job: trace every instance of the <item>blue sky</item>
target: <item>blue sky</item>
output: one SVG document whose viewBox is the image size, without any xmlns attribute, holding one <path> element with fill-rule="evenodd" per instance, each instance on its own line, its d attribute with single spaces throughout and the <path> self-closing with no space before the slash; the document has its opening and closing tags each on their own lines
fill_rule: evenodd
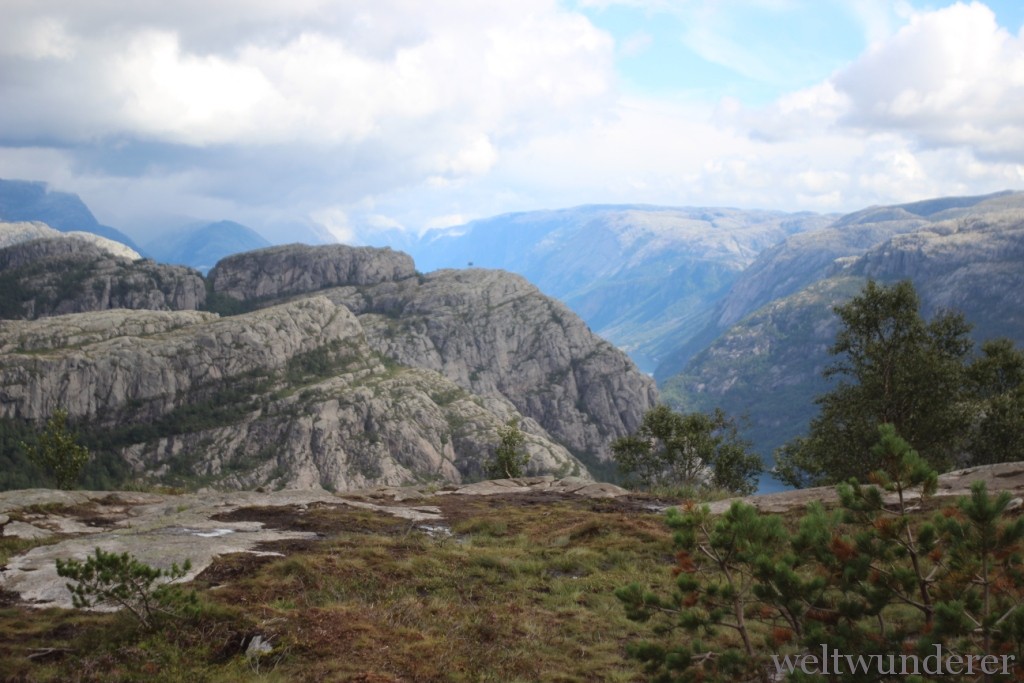
<svg viewBox="0 0 1024 683">
<path fill-rule="evenodd" d="M 0 108 L 0 177 L 35 179 L 81 194 L 102 220 L 140 238 L 187 219 L 232 219 L 255 227 L 274 241 L 325 239 L 373 243 L 503 212 L 607 202 L 745 207 L 836 212 L 942 195 L 1024 188 L 1024 3 L 854 0 L 364 0 L 103 0 L 5 0 L 0 7 L 0 101 L 19 104 Z"/>
<path fill-rule="evenodd" d="M 719 0 L 715 2 L 566 2 L 564 6 L 583 13 L 594 25 L 614 36 L 617 47 L 616 71 L 626 89 L 652 94 L 670 94 L 699 98 L 733 96 L 752 104 L 765 104 L 791 90 L 812 86 L 859 57 L 874 41 L 883 41 L 904 25 L 914 12 L 934 11 L 954 3 L 835 0 L 806 1 L 794 0 Z M 1015 33 L 1024 25 L 1024 3 L 1004 0 L 985 2 L 1001 26 Z"/>
</svg>

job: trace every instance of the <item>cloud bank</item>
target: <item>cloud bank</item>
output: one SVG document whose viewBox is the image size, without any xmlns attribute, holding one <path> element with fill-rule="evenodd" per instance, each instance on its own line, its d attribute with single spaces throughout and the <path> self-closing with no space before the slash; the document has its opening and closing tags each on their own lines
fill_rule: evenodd
<svg viewBox="0 0 1024 683">
<path fill-rule="evenodd" d="M 363 241 L 382 231 L 418 231 L 498 212 L 609 201 L 834 210 L 940 195 L 1024 187 L 1024 35 L 1000 25 L 991 9 L 978 1 L 926 11 L 903 5 L 896 14 L 869 0 L 846 2 L 870 44 L 862 52 L 809 86 L 789 90 L 766 104 L 748 101 L 741 93 L 647 93 L 626 87 L 616 62 L 649 48 L 652 34 L 634 30 L 621 37 L 597 27 L 587 11 L 612 11 L 616 2 L 565 4 L 554 0 L 417 2 L 413 0 L 226 0 L 222 2 L 7 0 L 0 25 L 0 99 L 18 105 L 0 107 L 0 177 L 41 179 L 82 194 L 106 222 L 139 232 L 155 214 L 170 213 L 240 220 L 284 240 L 302 223 L 336 239 Z M 742 46 L 712 14 L 717 4 L 696 2 L 682 19 L 672 2 L 644 5 L 651 22 L 674 16 L 681 48 L 757 79 L 788 82 L 758 60 L 757 44 Z M 785 22 L 807 5 L 749 0 L 748 4 Z"/>
</svg>

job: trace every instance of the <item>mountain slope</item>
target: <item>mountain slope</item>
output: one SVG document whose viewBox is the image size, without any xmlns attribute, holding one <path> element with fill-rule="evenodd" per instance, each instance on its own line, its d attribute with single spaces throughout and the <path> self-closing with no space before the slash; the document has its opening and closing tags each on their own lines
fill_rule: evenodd
<svg viewBox="0 0 1024 683">
<path fill-rule="evenodd" d="M 733 280 L 762 250 L 795 233 L 823 226 L 832 220 L 818 215 L 714 208 L 679 208 L 640 206 L 586 206 L 570 209 L 509 214 L 456 227 L 441 235 L 427 234 L 411 250 L 422 270 L 473 265 L 518 272 L 548 294 L 557 297 L 583 318 L 596 332 L 629 352 L 644 369 L 653 370 L 660 359 L 703 327 L 717 299 L 726 292 Z"/>
<path fill-rule="evenodd" d="M 0 323 L 0 433 L 21 434 L 62 407 L 98 456 L 94 465 L 115 472 L 127 469 L 133 478 L 195 487 L 250 488 L 259 486 L 342 489 L 479 478 L 503 423 L 519 418 L 531 457 L 528 473 L 590 476 L 577 455 L 600 465 L 610 440 L 634 427 L 654 398 L 653 382 L 639 373 L 625 355 L 592 335 L 572 313 L 512 274 L 478 270 L 417 276 L 411 258 L 395 251 L 334 245 L 316 248 L 293 244 L 230 257 L 211 270 L 210 287 L 216 297 L 259 309 L 225 318 L 209 312 L 106 311 Z"/>
<path fill-rule="evenodd" d="M 828 351 L 839 325 L 830 308 L 853 297 L 870 277 L 886 283 L 907 279 L 916 286 L 926 318 L 945 308 L 960 309 L 974 326 L 973 337 L 978 341 L 996 336 L 1007 336 L 1022 345 L 1024 338 L 1024 193 L 984 199 L 973 204 L 946 206 L 932 214 L 941 220 L 927 223 L 915 231 L 894 235 L 857 256 L 837 259 L 825 277 L 792 294 L 766 304 L 728 328 L 708 348 L 694 356 L 684 371 L 663 383 L 665 399 L 679 407 L 704 409 L 716 405 L 736 414 L 749 413 L 753 426 L 751 434 L 764 455 L 791 437 L 804 431 L 815 410 L 813 397 L 827 388 L 819 373 L 829 361 Z M 897 208 L 882 213 L 886 225 Z"/>
<path fill-rule="evenodd" d="M 39 224 L 17 224 L 10 230 L 4 230 L 8 224 L 0 223 L 0 233 L 12 238 L 52 233 L 58 236 L 13 243 L 0 249 L 0 318 L 35 318 L 59 314 L 120 308 L 166 310 L 196 309 L 204 304 L 206 297 L 205 285 L 198 273 L 184 267 L 164 265 L 141 259 L 123 245 L 86 233 L 59 233 Z M 136 258 L 125 258 L 126 251 Z"/>
<path fill-rule="evenodd" d="M 40 182 L 0 179 L 0 220 L 13 222 L 26 221 L 37 221 L 42 222 L 62 232 L 81 231 L 96 234 L 126 245 L 137 252 L 143 252 L 132 239 L 122 232 L 114 228 L 99 224 L 95 217 L 78 196 L 74 194 L 50 190 L 45 183 Z"/>
<path fill-rule="evenodd" d="M 270 242 L 254 230 L 238 223 L 226 220 L 217 222 L 196 225 L 174 231 L 146 244 L 147 250 L 154 258 L 163 262 L 189 266 L 205 273 L 223 258 L 235 254 L 271 246 Z"/>
<path fill-rule="evenodd" d="M 591 333 L 575 314 L 518 276 L 503 272 L 472 269 L 461 271 L 443 270 L 424 276 L 416 275 L 412 259 L 398 251 L 336 246 L 314 247 L 294 245 L 265 249 L 224 259 L 209 275 L 215 295 L 273 301 L 277 297 L 318 292 L 359 315 L 370 344 L 382 354 L 402 364 L 437 371 L 466 390 L 481 396 L 495 396 L 508 400 L 592 466 L 609 459 L 609 442 L 637 428 L 644 412 L 657 400 L 653 382 L 642 376 L 623 353 Z M 339 289 L 329 288 L 346 280 L 353 285 Z"/>
</svg>

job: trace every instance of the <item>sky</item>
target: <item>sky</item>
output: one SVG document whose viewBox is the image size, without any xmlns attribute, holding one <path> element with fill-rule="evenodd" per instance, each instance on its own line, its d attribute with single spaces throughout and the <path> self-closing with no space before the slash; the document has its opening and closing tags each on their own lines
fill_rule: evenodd
<svg viewBox="0 0 1024 683">
<path fill-rule="evenodd" d="M 1024 189 L 1024 8 L 1019 0 L 960 2 L 898 0 L 375 0 L 0 0 L 0 178 L 38 180 L 81 195 L 100 220 L 141 240 L 188 220 L 234 220 L 255 228 L 274 242 L 323 239 L 374 244 L 398 234 L 414 235 L 501 213 L 600 203 L 635 203 L 840 212 L 937 196 Z"/>
</svg>

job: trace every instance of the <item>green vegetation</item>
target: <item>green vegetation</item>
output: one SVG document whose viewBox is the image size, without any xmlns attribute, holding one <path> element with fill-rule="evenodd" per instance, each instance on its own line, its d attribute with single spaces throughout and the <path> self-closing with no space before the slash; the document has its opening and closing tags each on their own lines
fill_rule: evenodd
<svg viewBox="0 0 1024 683">
<path fill-rule="evenodd" d="M 78 482 L 84 467 L 89 459 L 89 450 L 80 444 L 77 438 L 67 427 L 67 411 L 58 409 L 50 416 L 44 431 L 31 446 L 22 442 L 21 447 L 26 453 L 29 459 L 50 473 L 55 480 L 59 489 L 72 489 Z"/>
<path fill-rule="evenodd" d="M 492 478 L 516 478 L 524 476 L 526 466 L 529 462 L 530 456 L 523 447 L 525 442 L 525 436 L 520 429 L 518 418 L 511 418 L 506 424 L 498 428 L 499 442 L 495 450 L 495 454 L 486 466 L 487 475 Z"/>
<path fill-rule="evenodd" d="M 859 296 L 834 309 L 842 324 L 830 353 L 838 359 L 824 371 L 827 378 L 841 377 L 839 384 L 816 400 L 821 409 L 805 436 L 794 439 L 776 451 L 778 478 L 793 486 L 833 484 L 875 470 L 882 464 L 870 456 L 878 424 L 890 423 L 917 448 L 931 466 L 942 472 L 958 465 L 1011 460 L 1024 456 L 1024 357 L 1008 340 L 985 343 L 982 356 L 972 361 L 973 344 L 969 337 L 970 327 L 959 313 L 946 312 L 927 322 L 920 316 L 918 297 L 909 280 L 888 287 L 869 281 Z M 868 458 L 851 457 L 854 452 Z"/>
<path fill-rule="evenodd" d="M 0 319 L 20 319 L 50 314 L 57 310 L 60 304 L 80 297 L 88 280 L 96 270 L 96 262 L 72 255 L 62 255 L 28 263 L 14 268 L 7 268 L 0 272 L 0 292 L 5 293 L 0 298 Z"/>
<path fill-rule="evenodd" d="M 740 438 L 736 424 L 719 409 L 710 414 L 698 413 L 680 414 L 661 404 L 645 414 L 640 428 L 635 434 L 617 439 L 612 446 L 613 456 L 623 474 L 634 484 L 646 489 L 662 487 L 717 488 L 745 494 L 756 491 L 756 477 L 763 470 L 760 458 L 749 451 L 749 444 Z"/>
<path fill-rule="evenodd" d="M 624 644 L 643 637 L 659 640 L 645 625 L 628 620 L 614 595 L 614 588 L 631 581 L 657 586 L 669 581 L 671 537 L 662 519 L 623 502 L 555 498 L 543 505 L 524 505 L 517 496 L 481 498 L 446 495 L 421 502 L 441 507 L 454 536 L 428 536 L 405 520 L 342 506 L 311 507 L 300 516 L 301 527 L 324 534 L 322 540 L 280 542 L 260 549 L 286 553 L 286 557 L 240 553 L 220 557 L 195 580 L 202 610 L 184 622 L 158 622 L 150 632 L 139 628 L 131 614 L 0 606 L 0 670 L 11 680 L 124 682 L 129 681 L 374 681 L 543 683 L 630 682 L 642 680 L 642 664 L 624 657 Z M 257 634 L 274 649 L 260 656 L 246 656 L 245 650 Z M 261 510 L 241 511 L 235 518 L 258 520 Z M 52 657 L 29 660 L 27 655 L 53 649 Z"/>
<path fill-rule="evenodd" d="M 25 448 L 35 443 L 38 436 L 37 431 L 28 421 L 0 418 L 0 490 L 30 488 L 49 485 L 48 476 L 37 464 L 28 458 Z"/>
<path fill-rule="evenodd" d="M 183 591 L 179 585 L 168 583 L 183 578 L 192 567 L 188 559 L 180 568 L 176 563 L 167 571 L 142 563 L 128 554 L 108 553 L 97 547 L 94 554 L 84 562 L 56 559 L 57 575 L 73 580 L 66 586 L 72 595 L 73 603 L 77 608 L 90 608 L 101 604 L 125 609 L 145 630 L 152 630 L 162 618 L 195 614 L 198 608 L 196 592 Z M 154 586 L 161 578 L 168 581 Z"/>
<path fill-rule="evenodd" d="M 194 389 L 188 396 L 189 402 L 178 406 L 171 411 L 154 419 L 122 419 L 117 426 L 111 427 L 94 426 L 84 435 L 94 450 L 116 450 L 128 445 L 145 442 L 168 436 L 191 433 L 236 423 L 260 407 L 258 395 L 269 390 L 272 385 L 272 378 L 260 373 L 251 373 Z M 144 414 L 146 405 L 128 406 L 126 418 L 134 411 Z"/>
<path fill-rule="evenodd" d="M 899 671 L 902 655 L 934 656 L 935 646 L 961 657 L 1016 656 L 1015 675 L 1022 675 L 1021 655 L 1024 651 L 1024 518 L 1006 515 L 1011 495 L 990 496 L 982 483 L 973 487 L 971 495 L 929 517 L 914 510 L 931 507 L 938 475 L 889 424 L 883 426 L 871 455 L 882 467 L 871 476 L 876 485 L 842 484 L 838 489 L 842 509 L 830 512 L 815 503 L 803 517 L 789 522 L 779 515 L 760 515 L 754 507 L 736 501 L 725 515 L 712 517 L 707 507 L 692 506 L 668 513 L 678 550 L 673 591 L 668 596 L 635 581 L 617 592 L 632 619 L 654 622 L 659 630 L 683 629 L 688 635 L 669 649 L 658 643 L 640 641 L 630 646 L 630 654 L 644 662 L 656 681 L 768 681 L 775 672 L 772 658 L 818 655 L 824 646 L 837 653 L 878 657 L 877 666 L 855 673 L 848 664 L 838 681 L 927 680 L 923 678 L 880 676 L 878 671 Z M 832 680 L 825 676 L 808 677 L 798 673 L 785 680 Z M 978 680 L 973 676 L 944 676 L 940 680 Z"/>
<path fill-rule="evenodd" d="M 1009 339 L 997 339 L 986 342 L 982 347 L 982 356 L 969 366 L 967 376 L 972 397 L 974 419 L 968 436 L 967 449 L 971 456 L 971 464 L 975 465 L 1024 460 L 1024 429 L 1021 424 L 1024 413 L 1024 352 L 1015 348 Z"/>
</svg>

